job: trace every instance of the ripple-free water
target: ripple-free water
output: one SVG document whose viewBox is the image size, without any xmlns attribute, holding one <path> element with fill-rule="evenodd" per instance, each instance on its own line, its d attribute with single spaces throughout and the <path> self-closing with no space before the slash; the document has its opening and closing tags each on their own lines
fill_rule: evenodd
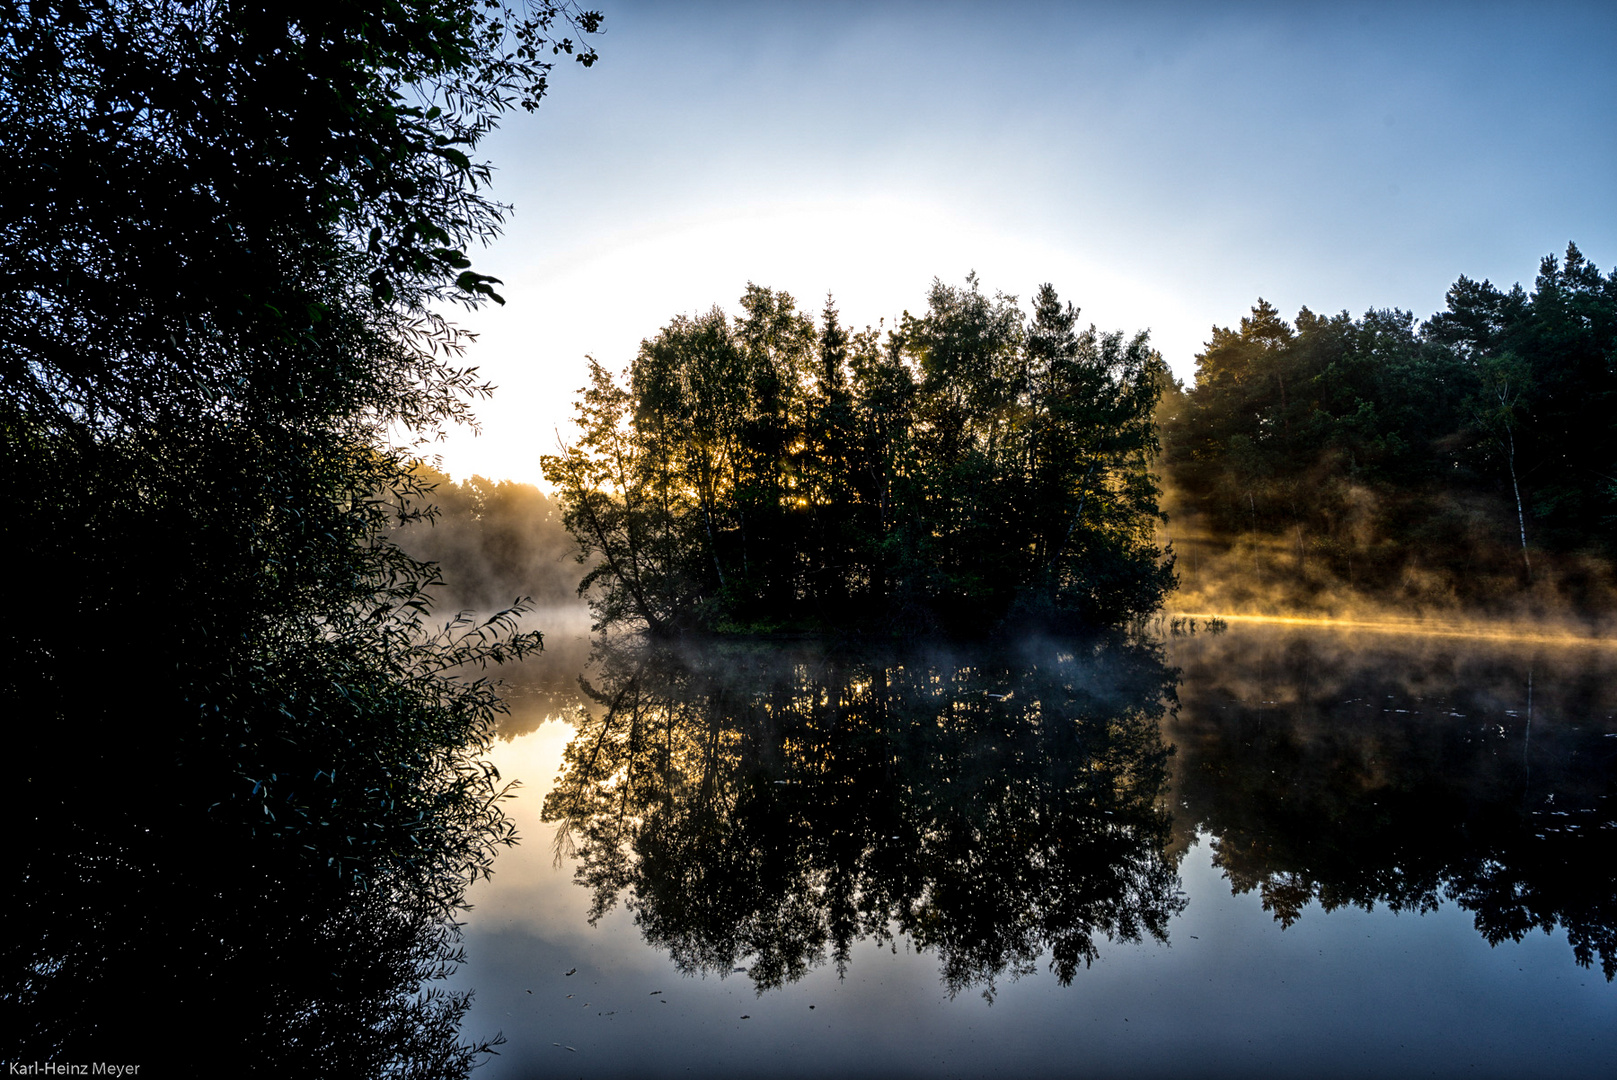
<svg viewBox="0 0 1617 1080">
<path fill-rule="evenodd" d="M 522 786 L 510 806 L 524 839 L 473 892 L 460 984 L 477 990 L 463 1035 L 507 1038 L 481 1076 L 1605 1076 L 1617 1061 L 1617 985 L 1608 980 L 1617 911 L 1617 653 L 1469 642 L 1353 639 L 1324 631 L 1236 628 L 1219 637 L 1173 638 L 1157 660 L 1034 643 L 1009 657 L 957 652 L 859 658 L 808 648 L 712 647 L 662 668 L 598 659 L 586 674 L 597 701 L 537 662 L 520 674 L 497 765 Z M 1051 959 L 1076 939 L 1093 947 L 1064 985 Z"/>
</svg>

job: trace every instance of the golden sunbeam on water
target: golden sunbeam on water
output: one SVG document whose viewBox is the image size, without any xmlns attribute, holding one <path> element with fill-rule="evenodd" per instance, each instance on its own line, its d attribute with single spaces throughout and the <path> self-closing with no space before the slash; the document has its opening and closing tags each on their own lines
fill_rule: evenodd
<svg viewBox="0 0 1617 1080">
<path fill-rule="evenodd" d="M 1176 612 L 1165 613 L 1169 620 L 1219 620 L 1223 622 L 1293 626 L 1383 634 L 1482 640 L 1563 646 L 1582 646 L 1617 649 L 1617 638 L 1540 629 L 1508 624 L 1476 625 L 1417 619 L 1363 619 L 1310 616 L 1261 615 L 1220 612 Z"/>
</svg>

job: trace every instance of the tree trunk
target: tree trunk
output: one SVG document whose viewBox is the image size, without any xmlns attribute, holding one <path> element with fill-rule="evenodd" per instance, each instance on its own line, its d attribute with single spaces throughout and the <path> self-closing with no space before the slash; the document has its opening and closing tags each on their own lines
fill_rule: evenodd
<svg viewBox="0 0 1617 1080">
<path fill-rule="evenodd" d="M 1520 539 L 1528 584 L 1532 583 L 1532 574 L 1525 532 L 1525 523 L 1522 502 L 1514 462 L 1514 445 L 1513 434 L 1507 425 L 1506 431 L 1507 447 L 1507 461 L 1511 477 L 1517 513 Z"/>
<path fill-rule="evenodd" d="M 712 560 L 716 571 L 721 589 L 728 589 L 718 552 L 715 533 L 713 527 L 711 506 L 704 506 L 704 514 L 706 529 L 709 541 Z"/>
</svg>

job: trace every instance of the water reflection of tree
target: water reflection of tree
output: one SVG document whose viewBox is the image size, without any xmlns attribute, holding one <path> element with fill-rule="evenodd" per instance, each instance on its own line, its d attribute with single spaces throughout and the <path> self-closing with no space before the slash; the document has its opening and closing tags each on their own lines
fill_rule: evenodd
<svg viewBox="0 0 1617 1080">
<path fill-rule="evenodd" d="M 1155 656 L 1139 650 L 1041 649 L 1012 656 L 849 658 L 818 651 L 715 646 L 703 651 L 607 650 L 589 693 L 602 707 L 582 724 L 565 753 L 563 774 L 544 805 L 545 820 L 558 822 L 557 857 L 578 856 L 577 879 L 593 891 L 592 921 L 625 898 L 643 932 L 687 973 L 728 973 L 742 960 L 760 991 L 798 979 L 828 956 L 842 973 L 855 941 L 908 942 L 938 953 L 949 993 L 980 985 L 991 1000 L 997 979 L 1031 973 L 1044 951 L 1063 984 L 1098 956 L 1097 940 L 1165 940 L 1167 920 L 1184 906 L 1174 863 L 1163 854 L 1171 822 L 1161 805 L 1169 753 L 1157 727 L 1173 683 Z"/>
<path fill-rule="evenodd" d="M 1617 899 L 1610 869 L 1617 861 L 1617 729 L 1611 709 L 1612 657 L 1593 651 L 1529 654 L 1476 646 L 1426 643 L 1345 647 L 1326 638 L 1242 634 L 1186 647 L 1177 658 L 1186 667 L 1182 705 L 1174 724 L 1181 831 L 1208 830 L 1215 838 L 1215 859 L 1237 892 L 1256 891 L 1281 925 L 1291 926 L 1313 900 L 1327 910 L 1346 905 L 1426 912 L 1447 900 L 1474 914 L 1478 930 L 1492 945 L 1564 926 L 1580 966 L 1598 961 L 1608 980 L 1617 974 Z"/>
</svg>

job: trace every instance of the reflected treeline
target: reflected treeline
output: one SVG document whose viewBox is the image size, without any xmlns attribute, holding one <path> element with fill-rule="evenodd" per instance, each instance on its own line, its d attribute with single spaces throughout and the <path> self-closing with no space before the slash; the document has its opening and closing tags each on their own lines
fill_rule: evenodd
<svg viewBox="0 0 1617 1080">
<path fill-rule="evenodd" d="M 1617 891 L 1610 873 L 1617 856 L 1617 729 L 1612 654 L 1604 649 L 1526 650 L 1403 637 L 1368 640 L 1331 635 L 1247 631 L 1175 643 L 1173 658 L 1185 669 L 1173 734 L 1180 837 L 1205 829 L 1215 838 L 1215 859 L 1238 892 L 1256 890 L 1283 926 L 1295 922 L 1312 900 L 1328 910 L 1345 905 L 1425 912 L 1448 900 L 1475 914 L 1477 930 L 1492 944 L 1520 939 L 1530 931 L 1565 928 L 1579 965 L 1598 963 L 1609 981 L 1617 972 Z"/>
<path fill-rule="evenodd" d="M 980 986 L 991 1001 L 997 980 L 1033 972 L 1043 954 L 1062 983 L 1098 956 L 1098 940 L 1165 939 L 1168 919 L 1183 908 L 1175 862 L 1167 854 L 1171 820 L 1162 803 L 1170 752 L 1158 729 L 1174 683 L 1156 653 L 1146 649 L 1045 644 L 994 656 L 927 653 L 855 658 L 824 650 L 709 645 L 699 651 L 604 646 L 587 690 L 595 702 L 565 753 L 563 774 L 544 805 L 545 820 L 558 822 L 557 858 L 577 854 L 576 879 L 594 892 L 593 920 L 624 898 L 649 942 L 668 950 L 685 973 L 728 973 L 742 963 L 759 990 L 793 981 L 827 959 L 845 971 L 855 941 L 869 940 L 936 950 L 949 993 Z"/>
</svg>

